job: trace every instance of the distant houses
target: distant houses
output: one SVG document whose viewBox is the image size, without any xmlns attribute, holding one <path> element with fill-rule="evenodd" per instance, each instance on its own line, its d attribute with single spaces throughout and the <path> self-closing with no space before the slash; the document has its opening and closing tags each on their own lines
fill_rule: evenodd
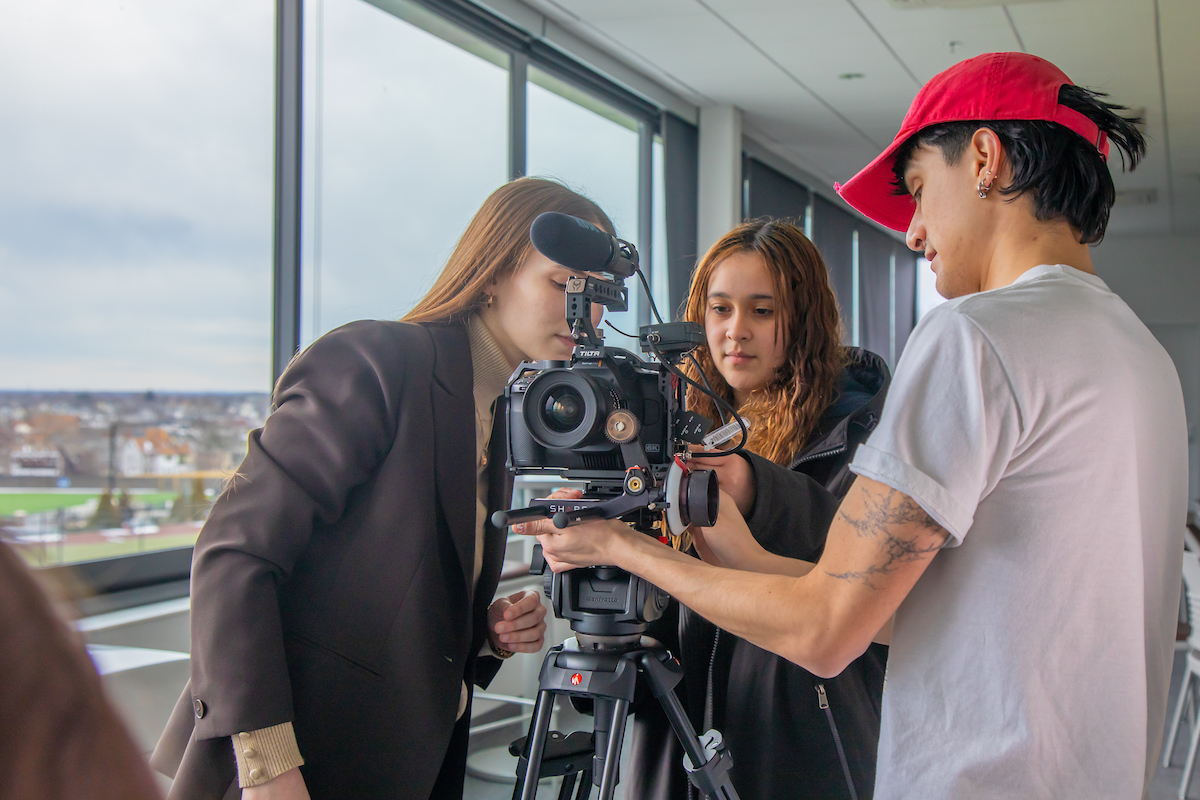
<svg viewBox="0 0 1200 800">
<path fill-rule="evenodd" d="M 58 477 L 64 475 L 65 460 L 59 450 L 43 449 L 37 449 L 27 445 L 18 450 L 10 451 L 8 474 L 15 476 L 50 477 Z"/>
<path fill-rule="evenodd" d="M 0 486 L 52 484 L 61 479 L 94 484 L 112 477 L 145 479 L 209 472 L 229 472 L 236 468 L 246 452 L 247 432 L 262 425 L 270 407 L 267 393 L 55 392 L 21 392 L 0 390 Z"/>
<path fill-rule="evenodd" d="M 118 468 L 122 476 L 129 477 L 148 475 L 166 475 L 182 473 L 190 470 L 191 447 L 185 442 L 178 442 L 163 428 L 150 427 L 145 429 L 141 435 L 130 435 L 125 437 L 117 456 Z"/>
</svg>

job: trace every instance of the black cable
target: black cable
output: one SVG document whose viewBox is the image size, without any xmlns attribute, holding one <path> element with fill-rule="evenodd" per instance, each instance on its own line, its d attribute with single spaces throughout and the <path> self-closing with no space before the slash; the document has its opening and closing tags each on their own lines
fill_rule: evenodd
<svg viewBox="0 0 1200 800">
<path fill-rule="evenodd" d="M 656 306 L 650 287 L 646 278 L 639 266 L 636 270 L 650 304 L 653 315 L 659 324 L 665 324 Z"/>
<path fill-rule="evenodd" d="M 604 325 L 608 328 L 619 334 L 628 338 L 637 340 L 638 338 L 627 333 L 614 325 L 609 321 L 604 321 Z"/>
<path fill-rule="evenodd" d="M 739 425 L 741 437 L 737 446 L 731 449 L 704 453 L 702 457 L 718 457 L 740 453 L 748 440 L 748 430 L 745 421 L 734 407 L 712 389 L 705 374 L 691 353 L 687 355 L 703 381 L 703 385 L 699 384 L 669 362 L 653 341 L 648 341 L 651 350 L 663 365 L 674 375 L 711 398 L 715 403 L 722 425 L 727 424 L 723 408 L 729 412 Z M 648 281 L 639 266 L 636 271 L 650 304 L 653 315 L 659 323 L 664 323 L 655 303 Z M 617 328 L 607 321 L 606 326 L 628 338 L 635 338 Z"/>
<path fill-rule="evenodd" d="M 688 352 L 686 355 L 693 365 L 705 386 L 706 392 L 711 396 L 715 394 L 705 373 L 698 362 L 695 357 L 694 352 Z M 718 406 L 714 406 L 720 418 L 722 427 L 728 422 L 722 409 Z"/>
<path fill-rule="evenodd" d="M 741 453 L 748 440 L 748 430 L 745 421 L 734 407 L 723 398 L 690 378 L 666 359 L 653 341 L 649 342 L 650 348 L 668 370 L 677 377 L 712 398 L 719 406 L 723 406 L 732 414 L 740 429 L 741 439 L 735 447 L 728 450 L 710 451 L 703 452 L 699 457 L 721 457 Z"/>
<path fill-rule="evenodd" d="M 737 416 L 737 412 L 727 402 L 716 394 L 703 371 L 692 353 L 685 354 L 695 367 L 703 382 L 703 386 L 694 382 L 682 372 L 676 372 L 657 348 L 650 342 L 651 349 L 661 362 L 668 366 L 673 372 L 717 402 L 716 410 L 720 417 L 721 425 L 727 424 L 725 413 L 721 408 L 722 404 Z M 632 338 L 630 335 L 610 323 L 606 323 L 607 327 L 621 335 Z M 741 424 L 743 431 L 745 431 L 745 425 Z"/>
</svg>

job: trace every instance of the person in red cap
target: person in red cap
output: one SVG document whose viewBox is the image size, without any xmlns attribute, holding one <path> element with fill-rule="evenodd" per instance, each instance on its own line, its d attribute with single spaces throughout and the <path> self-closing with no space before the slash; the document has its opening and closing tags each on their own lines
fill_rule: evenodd
<svg viewBox="0 0 1200 800">
<path fill-rule="evenodd" d="M 1033 56 L 1000 52 L 965 61 L 936 76 L 919 92 L 892 146 L 839 190 L 863 214 L 907 234 L 908 244 L 929 258 L 946 302 L 924 317 L 905 346 L 878 427 L 856 453 L 850 468 L 858 475 L 829 531 L 826 547 L 816 565 L 771 555 L 759 547 L 726 494 L 715 527 L 695 533 L 703 564 L 612 521 L 561 530 L 530 524 L 554 570 L 611 563 L 654 582 L 714 624 L 823 676 L 836 675 L 874 640 L 891 634 L 875 798 L 1141 798 L 1153 773 L 1163 728 L 1178 606 L 1188 467 L 1182 391 L 1170 358 L 1132 311 L 1094 274 L 1088 245 L 1103 237 L 1115 193 L 1106 160 L 1114 144 L 1133 167 L 1145 151 L 1142 135 L 1101 94 L 1078 88 L 1054 65 Z"/>
</svg>

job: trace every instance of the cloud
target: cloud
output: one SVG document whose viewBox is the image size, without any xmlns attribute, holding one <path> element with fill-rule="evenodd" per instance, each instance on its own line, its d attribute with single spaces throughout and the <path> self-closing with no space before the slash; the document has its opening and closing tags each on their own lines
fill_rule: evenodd
<svg viewBox="0 0 1200 800">
<path fill-rule="evenodd" d="M 269 388 L 273 221 L 274 4 L 260 0 L 93 0 L 87 3 L 47 0 L 0 8 L 0 274 L 0 388 L 261 391 Z M 314 62 L 308 64 L 304 321 L 307 338 L 357 317 L 399 317 L 427 290 L 465 226 L 486 196 L 507 178 L 507 71 L 359 0 L 324 0 L 321 128 L 315 127 Z M 530 165 L 588 193 L 612 215 L 623 235 L 633 238 L 636 224 L 636 134 L 531 85 Z M 319 229 L 314 166 L 318 139 L 321 145 Z"/>
</svg>

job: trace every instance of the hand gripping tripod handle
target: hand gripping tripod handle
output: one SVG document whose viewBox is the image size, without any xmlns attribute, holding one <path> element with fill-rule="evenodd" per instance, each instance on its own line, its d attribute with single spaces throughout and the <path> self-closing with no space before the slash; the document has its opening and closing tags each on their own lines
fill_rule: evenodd
<svg viewBox="0 0 1200 800">
<path fill-rule="evenodd" d="M 560 511 L 554 514 L 551 519 L 555 527 L 559 529 L 564 529 L 570 526 L 581 524 L 588 521 L 599 520 L 611 518 L 609 511 L 602 505 L 592 506 L 593 507 L 582 508 L 568 512 Z"/>
</svg>

